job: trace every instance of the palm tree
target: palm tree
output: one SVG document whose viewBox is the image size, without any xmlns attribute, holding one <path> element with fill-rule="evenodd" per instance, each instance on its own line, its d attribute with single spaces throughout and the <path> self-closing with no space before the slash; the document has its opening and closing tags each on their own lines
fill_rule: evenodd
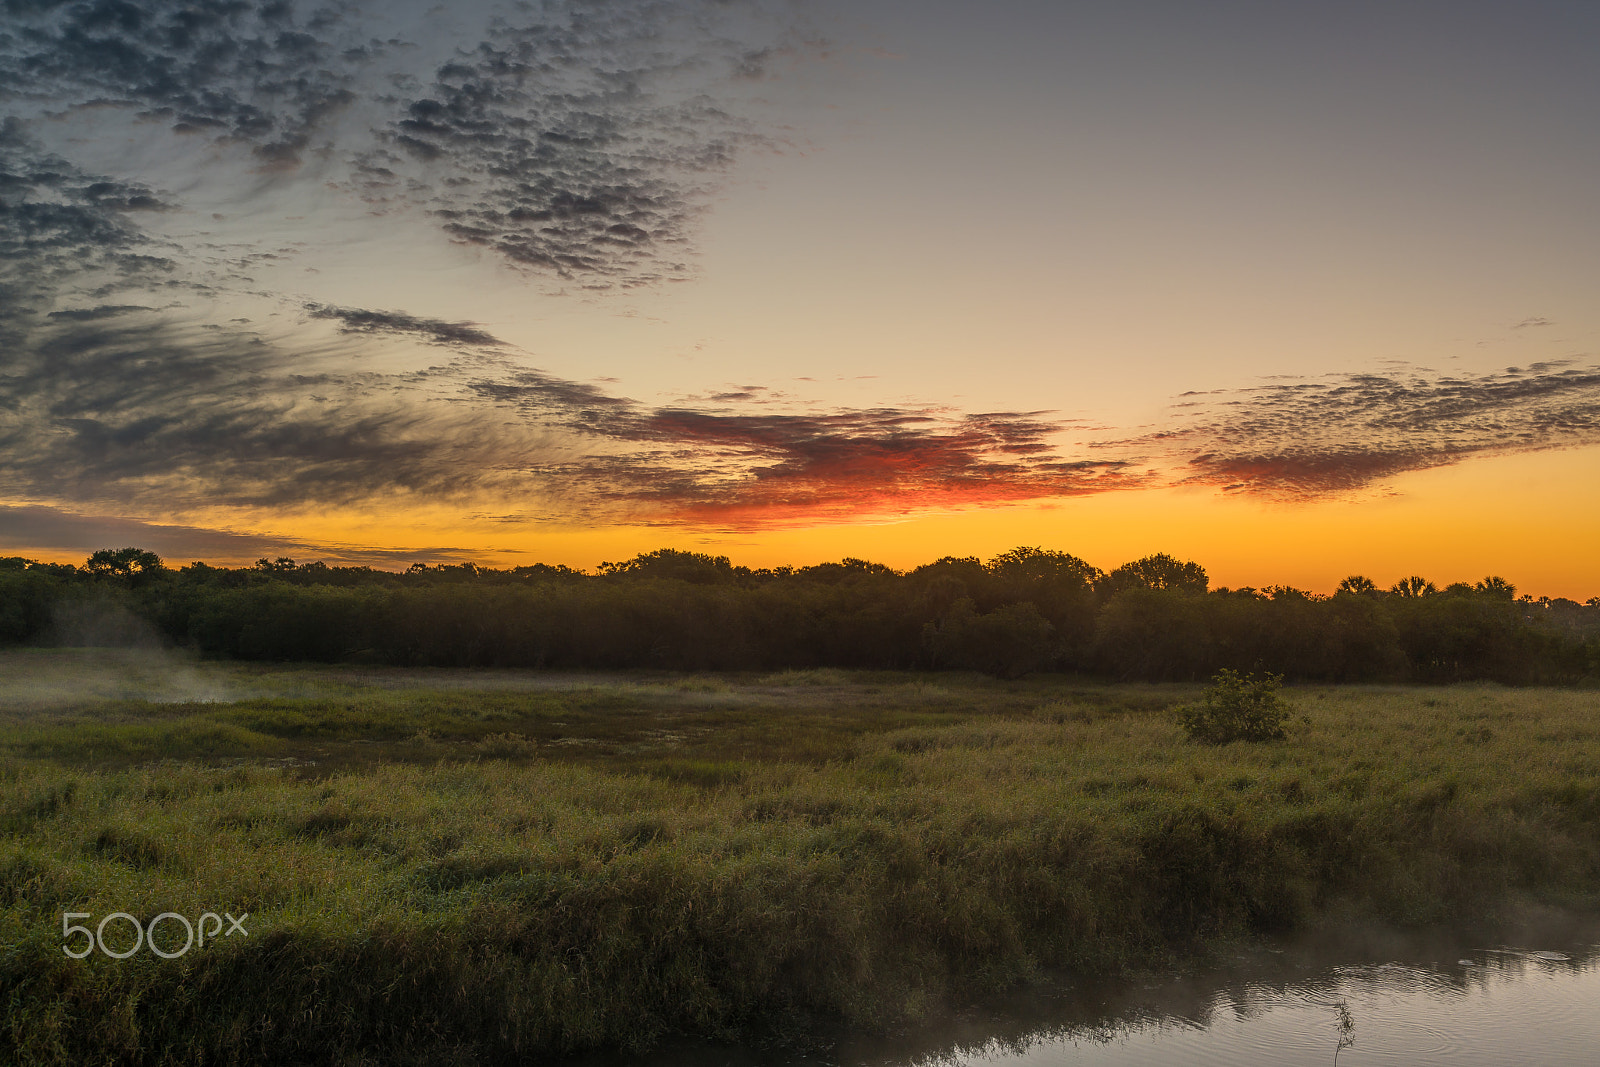
<svg viewBox="0 0 1600 1067">
<path fill-rule="evenodd" d="M 1433 595 L 1438 592 L 1437 587 L 1431 582 L 1420 576 L 1414 575 L 1401 579 L 1391 590 L 1392 594 L 1405 598 L 1416 598 Z"/>
<path fill-rule="evenodd" d="M 1498 599 L 1514 600 L 1516 592 L 1515 586 L 1498 576 L 1490 576 L 1477 583 L 1473 588 L 1476 593 L 1494 597 Z"/>
<path fill-rule="evenodd" d="M 1338 586 L 1336 592 L 1355 595 L 1374 596 L 1380 591 L 1373 580 L 1363 575 L 1351 575 L 1342 580 Z"/>
</svg>

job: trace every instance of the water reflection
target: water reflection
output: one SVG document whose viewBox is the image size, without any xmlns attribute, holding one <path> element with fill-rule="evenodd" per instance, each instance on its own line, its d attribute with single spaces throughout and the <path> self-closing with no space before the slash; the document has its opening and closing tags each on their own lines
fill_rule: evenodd
<svg viewBox="0 0 1600 1067">
<path fill-rule="evenodd" d="M 1543 962 L 1519 952 L 1480 952 L 1469 963 L 1346 965 L 1300 980 L 1246 982 L 1217 989 L 1196 999 L 1181 994 L 1166 1005 L 1160 988 L 1142 1005 L 1101 1023 L 1063 1022 L 1014 1038 L 992 1038 L 980 1045 L 960 1044 L 943 1052 L 899 1061 L 926 1066 L 964 1064 L 1024 1065 L 1091 1064 L 1100 1067 L 1147 1064 L 1352 1065 L 1378 1063 L 1425 1065 L 1575 1064 L 1600 1059 L 1600 970 L 1593 946 L 1565 962 Z"/>
<path fill-rule="evenodd" d="M 1321 1067 L 1372 1064 L 1467 1067 L 1600 1063 L 1600 918 L 1548 916 L 1519 928 L 1426 936 L 1344 932 L 1241 952 L 1203 971 L 1163 978 L 1120 982 L 1064 980 L 987 1008 L 968 1010 L 894 1039 L 846 1038 L 819 1054 L 778 1056 L 728 1049 L 689 1048 L 654 1059 L 654 1067 L 969 1067 L 1212 1065 L 1235 1067 Z"/>
</svg>

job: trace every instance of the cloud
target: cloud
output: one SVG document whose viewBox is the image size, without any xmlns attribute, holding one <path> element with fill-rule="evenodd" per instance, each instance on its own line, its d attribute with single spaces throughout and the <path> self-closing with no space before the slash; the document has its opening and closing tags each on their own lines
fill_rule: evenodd
<svg viewBox="0 0 1600 1067">
<path fill-rule="evenodd" d="M 594 287 L 631 286 L 687 276 L 696 223 L 741 152 L 773 143 L 736 103 L 806 49 L 787 4 L 740 0 L 610 0 L 395 10 L 380 26 L 353 3 L 249 2 L 196 6 L 176 0 L 13 3 L 0 42 L 0 88 L 17 112 L 0 127 L 0 326 L 7 362 L 0 384 L 0 499 L 53 503 L 68 512 L 186 515 L 217 508 L 376 508 L 401 503 L 508 502 L 518 515 L 740 526 L 896 514 L 921 508 L 974 506 L 1125 487 L 1143 479 L 1120 459 L 1065 461 L 1048 444 L 1061 427 L 1040 413 L 955 414 L 918 407 L 806 411 L 788 396 L 751 384 L 668 407 L 647 407 L 598 385 L 550 376 L 478 323 L 253 291 L 234 274 L 282 250 L 212 245 L 184 222 L 182 199 L 126 175 L 97 174 L 43 147 L 37 138 L 64 114 L 138 115 L 218 150 L 194 156 L 198 168 L 246 150 L 259 177 L 241 200 L 303 177 L 401 223 L 418 218 L 517 267 Z M 333 324 L 338 333 L 252 330 L 221 302 L 248 299 Z M 370 370 L 380 352 L 388 367 L 410 350 L 420 357 L 410 372 Z"/>
<path fill-rule="evenodd" d="M 184 308 L 154 309 L 123 294 L 164 290 L 205 297 L 205 283 L 191 279 L 136 220 L 167 199 L 159 191 L 83 171 L 35 146 L 12 120 L 0 132 L 0 334 L 7 358 L 0 384 L 0 494 L 13 501 L 52 502 L 66 508 L 180 515 L 215 508 L 391 507 L 397 503 L 499 505 L 539 520 L 646 522 L 732 528 L 887 517 L 932 508 L 979 507 L 1183 482 L 1288 500 L 1355 492 L 1406 472 L 1456 463 L 1470 456 L 1600 443 L 1600 368 L 1545 362 L 1474 377 L 1417 372 L 1272 381 L 1257 389 L 1185 394 L 1180 421 L 1158 433 L 1098 446 L 1085 457 L 1063 456 L 1055 443 L 1067 426 L 1044 413 L 959 414 L 928 408 L 813 410 L 756 385 L 727 390 L 674 406 L 649 408 L 596 384 L 567 380 L 527 366 L 528 358 L 475 323 L 303 301 L 295 306 L 340 328 L 334 339 L 264 334 Z M 407 373 L 363 370 L 377 352 L 394 357 L 394 340 L 450 350 L 442 365 L 425 356 Z"/>
<path fill-rule="evenodd" d="M 0 499 L 51 503 L 66 513 L 199 514 L 213 508 L 385 508 L 453 503 L 541 518 L 737 527 L 887 517 L 924 509 L 987 506 L 1182 482 L 1289 500 L 1361 491 L 1394 476 L 1482 455 L 1600 443 L 1600 369 L 1546 363 L 1470 377 L 1404 370 L 1186 394 L 1168 428 L 1071 455 L 1059 447 L 1069 425 L 1044 412 L 961 413 L 921 406 L 818 410 L 762 385 L 739 386 L 651 408 L 598 384 L 552 376 L 479 323 L 246 288 L 228 272 L 283 250 L 206 244 L 183 200 L 204 183 L 163 183 L 74 163 L 66 116 L 142 116 L 200 144 L 193 166 L 246 156 L 256 184 L 237 193 L 242 209 L 285 203 L 264 192 L 302 181 L 380 224 L 432 226 L 517 268 L 589 287 L 628 287 L 688 276 L 698 221 L 741 155 L 776 143 L 740 102 L 806 47 L 786 5 L 745 0 L 550 0 L 546 4 L 368 5 L 269 1 L 198 5 L 172 0 L 1 1 L 0 90 L 9 105 L 0 140 Z M 250 302 L 259 322 L 284 309 L 300 321 L 275 332 L 251 330 L 225 302 Z M 305 331 L 305 317 L 334 327 Z"/>
<path fill-rule="evenodd" d="M 1060 428 L 1038 414 L 999 413 L 951 416 L 924 409 L 847 410 L 823 414 L 743 415 L 676 409 L 614 413 L 585 423 L 591 432 L 640 447 L 623 457 L 601 457 L 567 467 L 567 474 L 599 487 L 604 496 L 631 506 L 657 522 L 740 527 L 886 517 L 925 510 L 994 505 L 1131 488 L 1145 477 L 1120 460 L 1065 461 L 1056 456 L 1047 439 Z"/>
<path fill-rule="evenodd" d="M 0 387 L 0 492 L 13 500 L 46 500 L 181 513 L 217 506 L 255 507 L 368 506 L 399 499 L 442 502 L 511 490 L 537 495 L 538 488 L 506 472 L 567 454 L 551 433 L 486 405 L 458 403 L 468 369 L 457 362 L 398 375 L 359 370 L 366 342 L 360 337 L 317 351 L 229 326 L 208 329 L 151 312 L 131 312 L 109 319 L 59 319 L 15 329 Z"/>
<path fill-rule="evenodd" d="M 537 18 L 508 19 L 433 71 L 430 84 L 403 103 L 399 114 L 381 131 L 383 144 L 360 161 L 367 194 L 380 202 L 408 184 L 429 190 L 406 198 L 423 203 L 453 239 L 492 250 L 514 264 L 582 281 L 588 286 L 635 285 L 685 275 L 693 226 L 741 150 L 769 140 L 725 104 L 727 83 L 759 76 L 780 45 L 749 46 L 743 39 L 758 4 L 637 2 L 545 5 Z M 786 36 L 782 24 L 768 23 L 763 32 Z"/>
<path fill-rule="evenodd" d="M 481 347 L 497 347 L 503 345 L 502 341 L 470 322 L 449 322 L 441 320 L 421 318 L 397 311 L 379 311 L 338 307 L 308 303 L 306 308 L 314 319 L 331 319 L 339 322 L 344 333 L 391 333 L 417 336 L 436 344 Z"/>
<path fill-rule="evenodd" d="M 1393 475 L 1454 464 L 1470 457 L 1600 444 L 1600 368 L 1549 362 L 1475 376 L 1385 375 L 1358 374 L 1317 381 L 1290 381 L 1232 393 L 1179 426 L 1118 447 L 1144 446 L 1164 451 L 1177 462 L 1181 481 L 1218 486 L 1227 490 L 1288 499 L 1315 497 L 1364 489 Z"/>
<path fill-rule="evenodd" d="M 92 308 L 78 308 L 49 312 L 48 317 L 53 320 L 66 320 L 83 322 L 116 317 L 135 312 L 156 310 L 144 305 L 100 305 Z"/>
<path fill-rule="evenodd" d="M 214 562 L 249 562 L 259 558 L 291 557 L 305 563 L 314 560 L 340 565 L 391 567 L 417 562 L 428 564 L 462 562 L 482 556 L 466 549 L 444 547 L 412 549 L 346 545 L 204 527 L 147 522 L 115 516 L 84 515 L 46 506 L 0 507 L 0 549 L 49 554 L 80 552 L 86 556 L 99 549 L 132 545 L 157 552 L 173 567 L 198 558 Z"/>
<path fill-rule="evenodd" d="M 312 7 L 274 0 L 256 3 L 192 4 L 175 0 L 117 0 L 113 2 L 10 3 L 5 6 L 11 32 L 0 39 L 0 92 L 12 98 L 42 100 L 53 106 L 81 104 L 122 105 L 167 122 L 179 132 L 206 134 L 248 144 L 263 166 L 295 166 L 320 125 L 355 98 L 350 85 L 365 53 L 340 40 L 346 5 Z"/>
<path fill-rule="evenodd" d="M 397 504 L 514 505 L 519 512 L 549 518 L 735 526 L 877 517 L 925 509 L 990 505 L 1130 487 L 1143 479 L 1121 460 L 1067 461 L 1054 454 L 1049 439 L 1060 427 L 1040 413 L 947 414 L 929 409 L 888 408 L 785 414 L 647 407 L 604 390 L 520 366 L 491 336 L 470 325 L 342 307 L 316 311 L 352 329 L 319 350 L 229 324 L 197 324 L 130 305 L 36 320 L 16 331 L 0 393 L 0 496 L 76 509 L 198 514 L 215 509 L 389 508 Z M 376 332 L 456 347 L 449 362 L 401 373 L 358 370 Z"/>
<path fill-rule="evenodd" d="M 790 5 L 766 0 L 555 0 L 537 5 L 476 2 L 435 8 L 262 0 L 196 5 L 182 0 L 16 3 L 6 4 L 7 27 L 0 35 L 0 95 L 35 121 L 73 111 L 117 109 L 217 145 L 246 147 L 257 173 L 291 177 L 304 169 L 389 214 L 420 214 L 455 240 L 484 248 L 518 268 L 581 281 L 588 288 L 634 286 L 687 275 L 695 224 L 741 152 L 772 141 L 734 104 L 743 83 L 763 78 L 777 58 L 798 54 L 800 34 Z M 155 211 L 175 206 L 145 189 L 121 190 L 111 183 L 99 194 L 107 207 Z"/>
<path fill-rule="evenodd" d="M 723 403 L 756 401 L 760 399 L 762 393 L 768 392 L 767 388 L 759 385 L 744 386 L 722 392 L 711 394 L 709 398 L 713 402 Z"/>
<path fill-rule="evenodd" d="M 1042 413 L 952 414 L 931 408 L 876 408 L 778 414 L 746 414 L 727 408 L 647 407 L 586 384 L 563 381 L 537 372 L 518 371 L 471 381 L 473 394 L 512 408 L 525 418 L 613 447 L 529 472 L 583 490 L 591 519 L 623 515 L 630 521 L 735 527 L 888 517 L 923 510 L 993 505 L 1130 488 L 1149 478 L 1120 459 L 1064 460 L 1050 441 L 1062 426 Z M 711 398 L 715 402 L 764 403 L 764 389 L 749 387 Z"/>
<path fill-rule="evenodd" d="M 24 124 L 12 116 L 0 123 L 0 317 L 35 314 L 59 299 L 108 282 L 167 274 L 174 266 L 165 248 L 148 236 L 130 215 L 147 209 L 142 204 L 165 204 L 155 191 L 137 183 L 117 181 L 89 173 L 42 149 L 29 137 Z"/>
</svg>

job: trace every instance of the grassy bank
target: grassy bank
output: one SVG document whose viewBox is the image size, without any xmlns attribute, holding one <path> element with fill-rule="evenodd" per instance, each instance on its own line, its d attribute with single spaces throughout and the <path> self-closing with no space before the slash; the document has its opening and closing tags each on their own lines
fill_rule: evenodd
<svg viewBox="0 0 1600 1067">
<path fill-rule="evenodd" d="M 1485 688 L 1299 688 L 1288 692 L 1300 715 L 1284 743 L 1203 747 L 1185 741 L 1173 709 L 1198 689 L 821 672 L 744 677 L 590 676 L 194 668 L 194 681 L 136 660 L 91 663 L 62 652 L 8 657 L 0 747 L 0 988 L 7 1004 L 0 1046 L 20 1062 L 478 1062 L 603 1045 L 639 1048 L 676 1031 L 735 1037 L 799 1030 L 823 1020 L 870 1028 L 908 1020 L 949 997 L 1002 988 L 1058 966 L 1106 970 L 1169 958 L 1217 937 L 1306 926 L 1335 913 L 1419 924 L 1480 912 L 1517 897 L 1591 907 L 1600 888 L 1600 692 Z M 249 912 L 248 932 L 166 961 L 143 950 L 125 960 L 63 955 L 62 912 L 199 915 Z M 149 700 L 206 691 L 225 703 Z"/>
</svg>

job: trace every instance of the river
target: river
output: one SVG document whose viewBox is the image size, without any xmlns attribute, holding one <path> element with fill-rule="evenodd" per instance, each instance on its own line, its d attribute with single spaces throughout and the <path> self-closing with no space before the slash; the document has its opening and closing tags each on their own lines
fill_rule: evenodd
<svg viewBox="0 0 1600 1067">
<path fill-rule="evenodd" d="M 1186 973 L 1117 980 L 1061 978 L 993 1004 L 944 1015 L 912 1031 L 888 1037 L 838 1037 L 809 1052 L 773 1053 L 698 1045 L 631 1062 L 657 1067 L 1114 1067 L 1319 1067 L 1381 1064 L 1414 1067 L 1534 1067 L 1600 1063 L 1600 919 L 1546 914 L 1513 927 L 1405 934 L 1372 930 L 1332 932 L 1240 948 Z"/>
</svg>

